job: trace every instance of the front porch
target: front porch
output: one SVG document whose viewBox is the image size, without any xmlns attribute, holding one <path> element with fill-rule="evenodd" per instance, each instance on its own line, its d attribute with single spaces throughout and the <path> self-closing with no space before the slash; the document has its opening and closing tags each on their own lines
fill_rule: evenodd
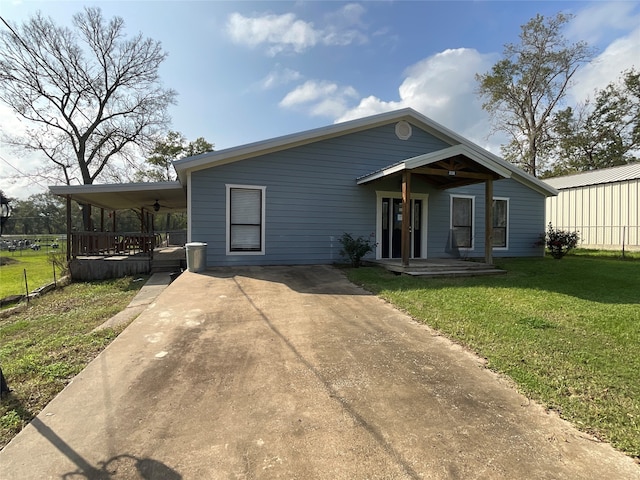
<svg viewBox="0 0 640 480">
<path fill-rule="evenodd" d="M 425 191 L 413 191 L 413 179 L 418 179 L 438 190 L 446 190 L 480 183 L 484 183 L 484 204 L 483 208 L 484 226 L 480 243 L 484 251 L 485 270 L 490 270 L 493 262 L 494 234 L 493 205 L 494 201 L 493 186 L 495 180 L 510 178 L 511 172 L 479 149 L 460 144 L 404 160 L 356 179 L 358 185 L 375 184 L 386 186 L 398 181 L 400 187 L 396 192 L 376 190 L 378 210 L 376 232 L 382 242 L 376 254 L 377 258 L 400 257 L 387 262 L 393 271 L 412 272 L 416 273 L 423 270 L 419 257 L 427 257 L 426 252 L 421 250 L 424 239 L 416 238 L 416 233 L 423 232 L 426 218 L 425 214 L 428 196 Z M 470 248 L 473 244 L 473 207 L 460 211 L 457 218 L 451 213 L 450 235 L 447 249 Z M 455 268 L 451 271 L 477 270 L 473 268 Z"/>
<path fill-rule="evenodd" d="M 390 271 L 401 274 L 425 277 L 449 277 L 478 276 L 504 274 L 507 272 L 499 269 L 495 265 L 473 260 L 445 259 L 411 259 L 410 265 L 404 265 L 401 258 L 387 259 L 366 260 L 366 263 L 380 266 Z"/>
</svg>

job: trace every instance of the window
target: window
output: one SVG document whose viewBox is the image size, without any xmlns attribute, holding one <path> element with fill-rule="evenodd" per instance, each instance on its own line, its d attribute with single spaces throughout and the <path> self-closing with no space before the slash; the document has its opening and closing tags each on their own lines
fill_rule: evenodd
<svg viewBox="0 0 640 480">
<path fill-rule="evenodd" d="M 508 230 L 508 199 L 498 198 L 493 198 L 493 231 L 492 246 L 495 248 L 507 248 Z"/>
<path fill-rule="evenodd" d="M 452 247 L 465 248 L 473 249 L 473 219 L 474 221 L 473 197 L 451 196 L 451 219 L 452 241 Z"/>
<path fill-rule="evenodd" d="M 260 187 L 237 185 L 227 185 L 227 254 L 264 254 L 264 226 L 265 210 L 264 205 L 265 187 Z"/>
</svg>

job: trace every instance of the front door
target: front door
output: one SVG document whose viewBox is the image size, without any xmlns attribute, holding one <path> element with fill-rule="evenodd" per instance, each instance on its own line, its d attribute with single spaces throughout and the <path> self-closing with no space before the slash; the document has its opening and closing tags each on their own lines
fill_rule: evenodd
<svg viewBox="0 0 640 480">
<path fill-rule="evenodd" d="M 401 258 L 401 236 L 402 220 L 404 212 L 402 210 L 402 199 L 395 197 L 380 197 L 381 205 L 379 205 L 380 217 L 379 221 L 380 229 L 380 258 Z M 423 199 L 411 199 L 411 208 L 409 213 L 411 242 L 410 258 L 423 258 L 423 236 L 424 232 L 423 228 L 424 216 L 425 212 Z"/>
</svg>

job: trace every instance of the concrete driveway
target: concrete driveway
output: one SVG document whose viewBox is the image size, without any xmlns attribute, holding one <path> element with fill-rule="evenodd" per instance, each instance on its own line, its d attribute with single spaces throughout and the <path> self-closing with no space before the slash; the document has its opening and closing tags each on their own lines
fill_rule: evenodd
<svg viewBox="0 0 640 480">
<path fill-rule="evenodd" d="M 177 279 L 0 454 L 0 477 L 10 479 L 133 479 L 240 479 L 263 478 L 304 479 L 412 479 L 416 478 L 477 479 L 550 479 L 611 478 L 640 479 L 640 468 L 628 457 L 578 431 L 517 393 L 508 382 L 485 369 L 480 360 L 382 301 L 349 283 L 341 272 L 328 266 L 215 269 L 202 274 L 186 273 Z"/>
</svg>

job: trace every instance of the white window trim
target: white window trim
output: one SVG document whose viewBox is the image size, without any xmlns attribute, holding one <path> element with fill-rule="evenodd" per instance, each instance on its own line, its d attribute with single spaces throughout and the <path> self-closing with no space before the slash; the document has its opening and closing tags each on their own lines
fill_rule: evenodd
<svg viewBox="0 0 640 480">
<path fill-rule="evenodd" d="M 472 218 L 471 239 L 471 247 L 456 247 L 461 251 L 474 251 L 475 247 L 475 237 L 476 219 L 475 215 L 476 205 L 475 196 L 471 195 L 451 194 L 450 197 L 450 226 L 449 231 L 452 232 L 454 227 L 453 226 L 453 202 L 454 198 L 464 198 L 471 199 Z M 450 243 L 453 243 L 453 238 L 450 238 Z"/>
<path fill-rule="evenodd" d="M 510 222 L 510 197 L 493 197 L 493 200 L 506 201 L 506 231 L 505 233 L 506 237 L 506 247 L 491 247 L 497 251 L 505 251 L 509 249 L 509 244 Z"/>
<path fill-rule="evenodd" d="M 191 171 L 188 171 L 187 174 L 187 241 L 188 243 L 192 242 L 192 227 L 193 223 L 192 218 L 193 213 L 192 204 L 192 180 Z"/>
<path fill-rule="evenodd" d="M 396 191 L 376 191 L 376 259 L 382 259 L 382 244 L 381 240 L 382 236 L 382 223 L 381 219 L 382 215 L 382 198 L 402 198 L 402 194 Z M 421 232 L 422 258 L 427 258 L 428 247 L 427 243 L 428 239 L 428 194 L 411 193 L 411 200 L 423 200 L 422 213 L 422 217 L 420 220 L 422 226 Z M 411 252 L 413 252 L 413 245 L 411 245 Z M 412 254 L 410 258 L 414 258 Z"/>
<path fill-rule="evenodd" d="M 249 255 L 265 255 L 265 236 L 266 226 L 265 222 L 266 216 L 265 214 L 266 210 L 266 186 L 226 184 L 226 211 L 225 230 L 226 252 L 226 256 L 233 256 L 240 255 L 244 256 Z M 230 204 L 231 206 L 230 198 L 231 190 L 236 188 L 243 189 L 261 190 L 261 251 L 232 251 L 230 244 L 230 226 L 231 217 Z"/>
</svg>

